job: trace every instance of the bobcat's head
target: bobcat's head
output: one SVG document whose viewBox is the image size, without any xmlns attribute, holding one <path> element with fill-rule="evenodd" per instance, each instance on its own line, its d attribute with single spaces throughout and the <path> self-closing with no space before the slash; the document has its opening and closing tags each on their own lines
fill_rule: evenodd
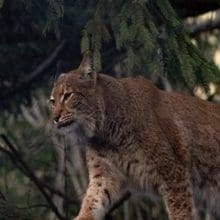
<svg viewBox="0 0 220 220">
<path fill-rule="evenodd" d="M 58 78 L 54 85 L 50 98 L 50 103 L 51 103 L 54 122 L 57 126 L 59 130 L 65 133 L 78 132 L 82 133 L 88 137 L 92 137 L 95 131 L 98 118 L 97 114 L 99 107 L 99 101 L 96 93 L 97 89 L 96 87 L 97 77 L 98 77 L 97 73 L 93 70 L 89 53 L 86 53 L 79 67 L 76 69 L 67 73 L 62 73 Z"/>
</svg>

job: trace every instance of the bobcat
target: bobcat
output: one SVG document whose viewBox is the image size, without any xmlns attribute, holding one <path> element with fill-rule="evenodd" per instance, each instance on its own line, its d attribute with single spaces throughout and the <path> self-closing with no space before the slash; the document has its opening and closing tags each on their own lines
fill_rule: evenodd
<svg viewBox="0 0 220 220">
<path fill-rule="evenodd" d="M 201 201 L 213 210 L 220 210 L 220 106 L 215 104 L 178 94 L 165 92 L 158 89 L 149 81 L 142 77 L 117 79 L 103 74 L 99 74 L 93 70 L 90 56 L 86 53 L 78 69 L 60 75 L 54 85 L 50 99 L 55 123 L 60 131 L 73 137 L 74 142 L 85 146 L 89 173 L 89 185 L 78 216 L 74 220 L 102 220 L 110 208 L 130 189 L 149 190 L 160 194 L 166 207 L 170 220 L 193 220 L 199 218 L 195 207 Z"/>
</svg>

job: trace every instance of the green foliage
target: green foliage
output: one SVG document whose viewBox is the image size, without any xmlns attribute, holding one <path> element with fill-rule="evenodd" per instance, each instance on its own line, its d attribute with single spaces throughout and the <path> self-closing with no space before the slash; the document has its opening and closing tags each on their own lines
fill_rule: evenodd
<svg viewBox="0 0 220 220">
<path fill-rule="evenodd" d="M 183 29 L 182 23 L 177 17 L 175 12 L 168 0 L 144 1 L 119 1 L 117 4 L 113 1 L 105 1 L 99 0 L 97 6 L 97 10 L 93 17 L 87 24 L 86 28 L 83 32 L 82 44 L 81 48 L 82 52 L 88 49 L 94 50 L 96 55 L 98 50 L 100 51 L 104 42 L 102 28 L 109 31 L 106 33 L 111 33 L 111 38 L 114 39 L 117 50 L 126 52 L 126 66 L 129 74 L 143 74 L 149 77 L 154 74 L 163 75 L 171 80 L 172 83 L 180 83 L 191 89 L 196 85 L 206 86 L 209 81 L 216 81 L 220 79 L 219 71 L 215 66 L 204 59 L 200 51 L 191 43 Z M 95 56 L 95 63 L 98 63 L 98 56 Z M 105 21 L 107 19 L 108 27 Z"/>
<path fill-rule="evenodd" d="M 54 30 L 55 33 L 57 38 L 60 39 L 60 35 L 61 35 L 60 31 L 60 27 L 59 26 L 62 19 L 64 15 L 64 9 L 63 0 L 47 0 L 48 4 L 48 10 L 47 8 L 48 13 L 47 15 L 47 19 L 43 32 L 45 35 L 47 31 Z"/>
</svg>

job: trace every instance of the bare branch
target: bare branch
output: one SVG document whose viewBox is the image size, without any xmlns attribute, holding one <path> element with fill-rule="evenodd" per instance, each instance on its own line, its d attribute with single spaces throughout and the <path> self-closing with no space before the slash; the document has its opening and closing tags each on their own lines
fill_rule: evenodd
<svg viewBox="0 0 220 220">
<path fill-rule="evenodd" d="M 42 186 L 48 190 L 52 193 L 53 193 L 65 199 L 65 202 L 68 203 L 79 205 L 79 203 L 80 201 L 76 199 L 75 200 L 71 198 L 66 196 L 64 193 L 57 189 L 53 187 L 50 187 L 52 186 L 46 183 L 42 182 L 41 181 Z"/>
<path fill-rule="evenodd" d="M 14 94 L 19 90 L 25 89 L 30 86 L 31 83 L 44 73 L 44 71 L 52 65 L 55 61 L 59 55 L 63 50 L 64 49 L 66 44 L 66 40 L 63 40 L 55 49 L 47 59 L 42 62 L 39 66 L 24 79 L 19 83 L 17 85 L 13 85 L 13 87 L 9 89 L 4 93 L 3 92 L 0 96 L 1 99 L 8 99 L 8 97 Z"/>
<path fill-rule="evenodd" d="M 190 33 L 190 37 L 195 37 L 203 32 L 211 31 L 212 30 L 218 28 L 220 28 L 220 16 L 216 16 L 216 18 L 215 19 L 211 18 L 209 19 L 194 25 L 189 28 Z"/>
</svg>

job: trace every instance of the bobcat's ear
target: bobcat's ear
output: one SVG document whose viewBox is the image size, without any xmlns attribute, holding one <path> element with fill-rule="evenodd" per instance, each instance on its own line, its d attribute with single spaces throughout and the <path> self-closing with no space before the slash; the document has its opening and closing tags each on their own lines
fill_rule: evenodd
<svg viewBox="0 0 220 220">
<path fill-rule="evenodd" d="M 91 81 L 91 80 L 95 82 L 96 82 L 97 77 L 97 73 L 96 72 L 93 68 L 93 63 L 92 59 L 91 54 L 88 50 L 84 55 L 80 65 L 78 69 L 80 74 L 80 78 L 83 80 L 87 81 Z"/>
</svg>

